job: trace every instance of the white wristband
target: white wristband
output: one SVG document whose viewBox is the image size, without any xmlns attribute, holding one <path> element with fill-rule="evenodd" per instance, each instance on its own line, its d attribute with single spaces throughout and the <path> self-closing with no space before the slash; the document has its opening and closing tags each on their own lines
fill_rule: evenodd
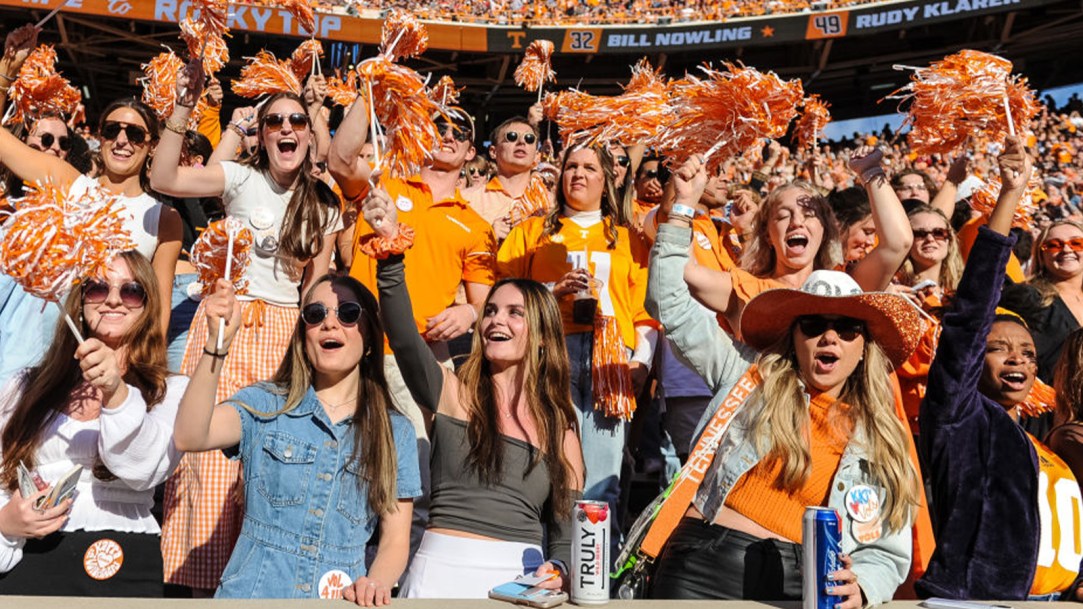
<svg viewBox="0 0 1083 609">
<path fill-rule="evenodd" d="M 696 214 L 696 209 L 693 207 L 678 203 L 671 207 L 670 215 L 684 218 L 690 221 L 693 220 Z"/>
</svg>

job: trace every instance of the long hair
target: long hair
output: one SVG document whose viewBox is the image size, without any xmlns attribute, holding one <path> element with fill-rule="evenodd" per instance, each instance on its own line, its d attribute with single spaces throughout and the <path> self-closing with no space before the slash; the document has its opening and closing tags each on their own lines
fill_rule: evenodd
<svg viewBox="0 0 1083 609">
<path fill-rule="evenodd" d="M 17 465 L 22 462 L 33 468 L 36 452 L 43 440 L 44 432 L 66 408 L 74 392 L 83 382 L 82 371 L 74 354 L 78 346 L 77 340 L 62 318 L 57 325 L 53 341 L 38 365 L 27 370 L 23 378 L 21 394 L 13 406 L 11 416 L 0 437 L 3 447 L 0 468 L 0 483 L 10 490 L 18 489 Z M 120 342 L 127 348 L 127 365 L 122 381 L 138 389 L 150 412 L 164 398 L 168 373 L 165 336 L 160 325 L 162 299 L 154 272 L 149 260 L 133 249 L 118 256 L 129 265 L 133 279 L 143 287 L 147 295 L 142 313 Z M 83 318 L 82 289 L 74 289 L 64 304 L 64 311 L 78 323 L 83 336 L 93 336 L 92 330 Z M 105 480 L 116 479 L 99 459 L 94 468 L 95 477 Z"/>
<path fill-rule="evenodd" d="M 323 243 L 322 238 L 338 218 L 339 208 L 336 196 L 328 185 L 313 177 L 311 155 L 306 155 L 303 160 L 291 198 L 286 207 L 279 239 L 279 249 L 290 257 L 303 264 L 318 255 Z M 287 99 L 297 102 L 304 113 L 304 104 L 300 97 L 290 92 L 274 94 L 261 106 L 258 115 L 261 137 L 261 143 L 258 153 L 247 159 L 242 163 L 267 174 L 270 167 L 269 158 L 262 136 L 264 120 L 270 109 L 278 100 Z M 315 143 L 310 121 L 308 128 L 312 147 Z"/>
<path fill-rule="evenodd" d="M 1072 226 L 1079 230 L 1083 233 L 1083 225 L 1074 221 L 1065 219 L 1056 221 L 1043 229 L 1033 243 L 1031 257 L 1031 270 L 1033 275 L 1029 283 L 1037 289 L 1041 297 L 1041 307 L 1049 307 L 1058 294 L 1054 285 L 1057 281 L 1043 261 L 1041 247 L 1049 237 L 1049 234 L 1053 228 L 1064 225 Z"/>
<path fill-rule="evenodd" d="M 772 219 L 777 207 L 781 203 L 783 194 L 794 189 L 800 190 L 809 197 L 811 207 L 823 227 L 823 235 L 813 263 L 814 270 L 835 268 L 842 258 L 838 224 L 830 205 L 824 197 L 818 193 L 811 184 L 801 181 L 795 181 L 777 188 L 770 193 L 756 214 L 751 239 L 745 246 L 740 262 L 741 268 L 758 277 L 769 277 L 775 270 L 777 255 L 770 241 L 768 226 Z"/>
<path fill-rule="evenodd" d="M 153 194 L 154 192 L 151 187 L 149 174 L 152 157 L 150 153 L 159 140 L 160 124 L 157 115 L 151 108 L 135 97 L 126 97 L 114 101 L 107 106 L 101 114 L 98 126 L 99 135 L 110 114 L 121 108 L 129 108 L 138 114 L 145 123 L 147 131 L 147 140 L 143 145 L 147 147 L 148 153 L 143 165 L 140 169 L 139 181 L 142 189 L 145 193 Z"/>
<path fill-rule="evenodd" d="M 1056 418 L 1060 423 L 1077 422 L 1083 422 L 1083 329 L 1077 329 L 1070 333 L 1064 343 L 1055 368 L 1053 385 L 1056 393 Z"/>
<path fill-rule="evenodd" d="M 941 210 L 928 205 L 921 205 L 913 208 L 906 216 L 911 219 L 919 214 L 932 214 L 942 219 L 949 233 L 949 237 L 947 241 L 947 255 L 941 263 L 939 275 L 937 279 L 940 288 L 949 293 L 954 293 L 962 276 L 964 264 L 960 251 L 956 234 L 949 220 Z M 898 278 L 903 284 L 909 286 L 914 284 L 918 273 L 909 254 L 898 271 Z"/>
<path fill-rule="evenodd" d="M 889 379 L 892 366 L 880 347 L 872 340 L 866 339 L 863 360 L 846 381 L 838 400 L 850 408 L 843 410 L 852 428 L 864 431 L 865 445 L 872 476 L 888 490 L 884 520 L 891 531 L 900 531 L 910 524 L 914 507 L 918 505 L 916 473 L 908 457 L 907 431 L 893 410 L 894 394 Z M 760 399 L 764 407 L 752 423 L 751 436 L 758 453 L 768 460 L 776 460 L 782 465 L 776 485 L 791 492 L 800 488 L 811 474 L 810 419 L 796 361 L 791 330 L 783 339 L 760 355 L 757 363 L 763 382 L 749 399 Z"/>
<path fill-rule="evenodd" d="M 526 372 L 523 390 L 530 414 L 537 425 L 542 459 L 548 468 L 550 483 L 550 500 L 556 520 L 567 517 L 573 483 L 571 464 L 563 450 L 563 438 L 569 430 L 578 431 L 578 424 L 570 393 L 570 371 L 559 307 L 551 292 L 541 284 L 530 279 L 512 278 L 498 281 L 490 291 L 483 309 L 487 309 L 494 294 L 503 286 L 512 286 L 523 294 L 528 340 L 525 358 L 521 365 Z M 493 384 L 491 367 L 483 353 L 482 316 L 475 324 L 471 353 L 458 372 L 460 382 L 460 398 L 468 414 L 467 432 L 469 445 L 468 464 L 485 483 L 499 479 L 502 470 L 503 444 L 500 436 L 496 389 Z M 536 455 L 532 468 L 540 458 Z M 499 396 L 508 399 L 515 396 Z"/>
<path fill-rule="evenodd" d="M 357 464 L 359 473 L 358 485 L 366 484 L 369 504 L 377 515 L 397 510 L 396 478 L 397 474 L 397 456 L 389 413 L 394 409 L 384 374 L 383 361 L 384 330 L 379 317 L 378 303 L 371 292 L 355 279 L 347 275 L 327 274 L 316 280 L 305 296 L 302 306 L 311 302 L 316 287 L 324 283 L 348 290 L 362 307 L 362 314 L 357 324 L 365 348 L 358 365 L 359 379 L 356 406 L 353 416 L 354 444 L 349 463 Z M 314 373 L 305 348 L 307 326 L 299 315 L 285 357 L 270 381 L 271 391 L 285 397 L 285 405 L 279 410 L 272 413 L 257 411 L 245 404 L 240 405 L 260 417 L 276 416 L 292 411 L 300 404 L 313 382 Z"/>
<path fill-rule="evenodd" d="M 615 177 L 613 157 L 605 146 L 595 145 L 589 147 L 581 146 L 572 148 L 566 151 L 562 159 L 560 182 L 556 191 L 556 204 L 545 218 L 543 235 L 549 237 L 556 234 L 562 227 L 562 218 L 567 201 L 564 191 L 563 176 L 568 160 L 572 153 L 580 149 L 588 148 L 596 153 L 604 178 L 604 184 L 601 201 L 601 211 L 608 250 L 616 249 L 618 237 L 617 226 L 630 226 L 630 218 L 626 209 L 621 204 L 614 181 Z"/>
</svg>

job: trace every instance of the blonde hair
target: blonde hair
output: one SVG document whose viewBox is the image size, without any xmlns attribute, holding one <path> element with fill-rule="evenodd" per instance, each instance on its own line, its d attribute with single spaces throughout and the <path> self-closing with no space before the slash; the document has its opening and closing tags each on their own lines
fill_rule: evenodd
<svg viewBox="0 0 1083 609">
<path fill-rule="evenodd" d="M 1047 239 L 1052 229 L 1065 225 L 1074 227 L 1083 233 L 1083 225 L 1074 221 L 1065 219 L 1056 221 L 1043 229 L 1033 243 L 1031 257 L 1031 270 L 1033 275 L 1029 283 L 1036 288 L 1041 297 L 1041 307 L 1049 307 L 1058 294 L 1054 286 L 1056 282 L 1045 265 L 1041 253 L 1041 247 Z"/>
<path fill-rule="evenodd" d="M 907 215 L 908 220 L 921 213 L 934 215 L 942 219 L 949 234 L 947 243 L 948 251 L 945 259 L 941 262 L 939 275 L 937 279 L 939 287 L 949 293 L 954 293 L 961 278 L 964 266 L 956 233 L 952 227 L 950 221 L 941 210 L 928 205 L 920 205 L 911 210 Z M 898 272 L 898 280 L 905 285 L 910 286 L 914 284 L 917 274 L 909 253 Z"/>
<path fill-rule="evenodd" d="M 755 216 L 751 239 L 746 245 L 740 260 L 741 268 L 758 277 L 770 277 L 775 270 L 777 255 L 769 237 L 768 226 L 777 206 L 781 203 L 783 194 L 794 189 L 800 190 L 810 198 L 811 207 L 823 228 L 823 235 L 813 263 L 813 270 L 833 269 L 839 264 L 842 258 L 839 230 L 833 210 L 827 201 L 811 184 L 801 181 L 795 181 L 776 188 L 767 197 Z"/>
<path fill-rule="evenodd" d="M 894 393 L 889 378 L 892 366 L 880 347 L 874 341 L 866 339 L 863 360 L 845 382 L 839 401 L 850 407 L 842 411 L 849 420 L 850 432 L 857 427 L 864 432 L 864 442 L 872 477 L 888 490 L 883 519 L 890 531 L 901 531 L 912 523 L 914 507 L 918 505 L 917 475 L 909 458 L 908 431 L 893 411 Z M 791 332 L 760 356 L 756 363 L 763 380 L 750 399 L 757 399 L 764 405 L 752 424 L 750 436 L 758 453 L 768 460 L 778 460 L 781 466 L 777 486 L 787 491 L 795 491 L 806 482 L 811 473 L 809 414 L 806 405 L 807 397 L 796 366 Z"/>
</svg>

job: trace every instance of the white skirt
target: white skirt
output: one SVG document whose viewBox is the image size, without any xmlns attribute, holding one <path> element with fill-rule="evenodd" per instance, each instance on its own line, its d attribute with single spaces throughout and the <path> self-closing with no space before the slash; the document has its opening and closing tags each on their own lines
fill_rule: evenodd
<svg viewBox="0 0 1083 609">
<path fill-rule="evenodd" d="M 538 545 L 509 541 L 472 539 L 425 531 L 420 547 L 414 557 L 404 582 L 400 596 L 406 598 L 487 598 L 489 590 L 524 574 L 532 573 L 545 562 L 543 551 Z"/>
</svg>

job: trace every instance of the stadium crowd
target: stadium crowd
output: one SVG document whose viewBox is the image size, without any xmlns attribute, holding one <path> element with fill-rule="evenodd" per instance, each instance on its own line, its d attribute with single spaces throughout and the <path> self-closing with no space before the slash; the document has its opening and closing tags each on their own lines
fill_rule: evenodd
<svg viewBox="0 0 1083 609">
<path fill-rule="evenodd" d="M 1047 103 L 1017 137 L 975 136 L 955 155 L 918 155 L 902 135 L 885 130 L 801 149 L 781 139 L 759 153 L 711 162 L 703 151 L 677 162 L 633 141 L 577 146 L 545 141 L 541 103 L 479 134 L 468 107 L 434 118 L 439 143 L 416 175 L 394 175 L 379 159 L 388 152 L 362 96 L 331 124 L 327 81 L 317 73 L 298 94 L 281 91 L 251 106 L 224 108 L 222 87 L 189 66 L 175 78 L 175 102 L 162 117 L 136 97 L 115 100 L 91 123 L 73 125 L 63 115 L 29 113 L 0 131 L 4 217 L 0 300 L 0 594 L 342 598 L 367 606 L 388 604 L 393 598 L 483 598 L 496 585 L 533 573 L 551 590 L 571 586 L 573 512 L 578 498 L 605 503 L 611 517 L 611 563 L 647 550 L 627 493 L 633 473 L 658 472 L 658 492 L 677 479 L 664 505 L 675 511 L 648 574 L 644 560 L 622 574 L 621 589 L 660 599 L 801 599 L 802 514 L 807 506 L 835 507 L 842 524 L 842 565 L 825 591 L 844 609 L 913 597 L 1080 601 L 1083 521 L 1083 120 L 1078 97 L 1061 109 Z M 50 226 L 19 226 L 20 216 L 51 198 L 111 198 L 134 245 L 53 305 L 41 297 L 42 270 L 19 274 L 50 254 L 15 240 L 22 230 L 46 239 Z M 36 30 L 10 30 L 0 63 L 0 110 L 36 43 Z M 70 477 L 75 492 L 50 503 L 51 485 Z"/>
</svg>

